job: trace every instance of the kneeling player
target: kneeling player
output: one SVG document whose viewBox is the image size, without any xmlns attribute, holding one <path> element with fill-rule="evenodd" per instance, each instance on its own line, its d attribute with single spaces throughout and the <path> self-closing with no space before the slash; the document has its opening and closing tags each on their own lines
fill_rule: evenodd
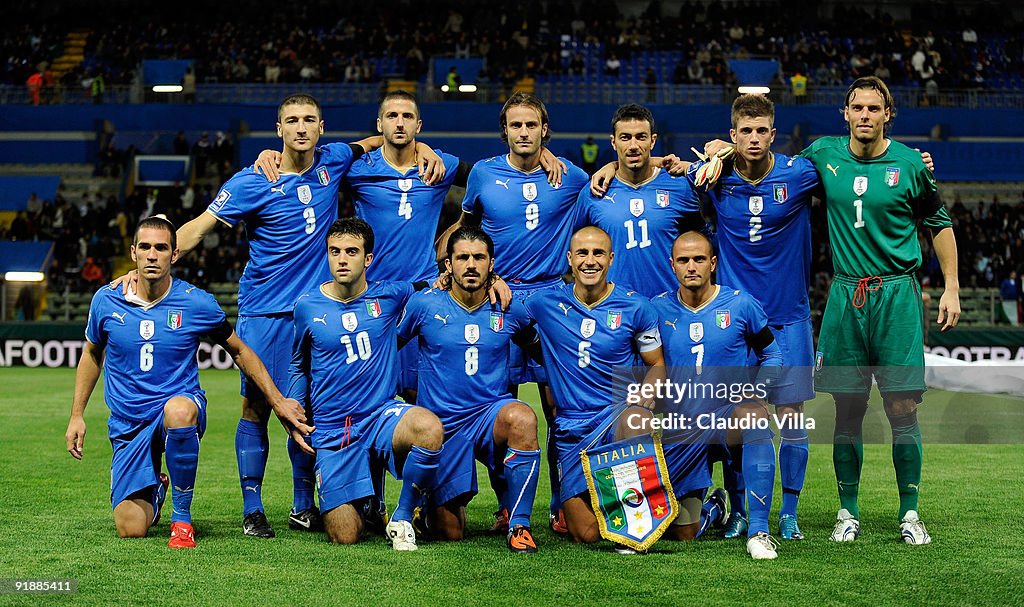
<svg viewBox="0 0 1024 607">
<path fill-rule="evenodd" d="M 316 452 L 316 476 L 326 532 L 333 543 L 356 544 L 364 525 L 363 510 L 368 501 L 379 495 L 374 481 L 381 477 L 385 468 L 397 479 L 404 479 L 399 501 L 386 530 L 395 550 L 416 551 L 416 537 L 412 525 L 413 511 L 433 487 L 443 440 L 442 424 L 431 411 L 394 400 L 397 383 L 397 321 L 414 290 L 413 284 L 379 281 L 368 285 L 364 272 L 373 259 L 374 233 L 364 220 L 349 218 L 336 221 L 329 229 L 326 239 L 329 267 L 334 279 L 299 298 L 294 310 L 295 334 L 288 395 L 310 404 L 315 422 L 321 424 L 310 437 Z"/>
<path fill-rule="evenodd" d="M 506 542 L 511 551 L 523 554 L 538 551 L 530 530 L 530 521 L 540 466 L 536 413 L 527 405 L 513 398 L 508 391 L 509 344 L 513 341 L 524 345 L 537 339 L 521 304 L 514 300 L 507 311 L 488 301 L 487 286 L 493 282 L 493 241 L 482 229 L 464 226 L 456 229 L 447 242 L 446 266 L 451 280 L 450 290 L 430 290 L 413 295 L 398 331 L 402 343 L 418 338 L 420 357 L 418 402 L 437 414 L 445 427 L 446 441 L 432 501 L 432 526 L 444 540 L 461 540 L 465 526 L 465 506 L 478 491 L 474 458 L 507 480 L 507 495 L 503 501 L 510 509 L 510 526 Z"/>
<path fill-rule="evenodd" d="M 575 283 L 537 292 L 524 302 L 530 317 L 535 320 L 539 329 L 544 360 L 557 404 L 553 434 L 557 450 L 562 502 L 569 531 L 574 541 L 590 543 L 600 540 L 597 518 L 585 497 L 587 486 L 580 457 L 580 449 L 642 434 L 642 430 L 631 428 L 625 422 L 634 411 L 625 410 L 615 402 L 615 385 L 625 371 L 631 370 L 638 356 L 650 368 L 646 380 L 665 370 L 656 315 L 645 297 L 606 281 L 613 258 L 611 238 L 602 229 L 590 226 L 573 233 L 567 255 Z M 644 402 L 638 413 L 648 419 L 653 402 Z"/>
<path fill-rule="evenodd" d="M 261 389 L 286 425 L 294 425 L 300 435 L 309 432 L 300 403 L 282 397 L 257 355 L 233 332 L 224 313 L 211 295 L 170 275 L 170 268 L 178 253 L 174 226 L 160 215 L 143 220 L 137 228 L 130 252 L 139 272 L 138 291 L 123 295 L 118 288 L 103 287 L 93 296 L 86 333 L 87 343 L 77 369 L 72 412 L 65 438 L 69 453 L 81 460 L 86 429 L 84 411 L 103 367 L 105 399 L 111 413 L 108 424 L 113 453 L 111 472 L 111 501 L 119 537 L 144 537 L 149 527 L 157 523 L 169 483 L 173 483 L 171 536 L 168 545 L 173 548 L 196 547 L 190 511 L 196 477 L 200 440 L 206 425 L 206 397 L 198 382 L 197 349 L 201 335 L 208 335 L 227 350 L 243 372 Z M 160 471 L 160 455 L 165 453 L 170 478 Z"/>
<path fill-rule="evenodd" d="M 677 238 L 673 246 L 671 263 L 680 285 L 678 291 L 660 295 L 652 300 L 665 331 L 663 335 L 666 362 L 673 370 L 695 369 L 694 381 L 714 386 L 746 383 L 747 374 L 742 372 L 751 349 L 757 354 L 759 366 L 780 366 L 781 353 L 767 324 L 767 319 L 758 301 L 744 293 L 711 283 L 711 277 L 717 265 L 710 240 L 699 232 L 687 232 Z M 777 557 L 774 541 L 768 534 L 768 521 L 772 500 L 775 470 L 775 453 L 767 406 L 748 398 L 739 403 L 697 397 L 684 401 L 682 409 L 669 412 L 684 415 L 699 429 L 706 428 L 702 440 L 707 445 L 742 445 L 742 470 L 746 482 L 750 516 L 747 551 L 755 559 L 773 559 Z M 686 518 L 674 532 L 676 539 L 693 539 L 701 529 L 695 511 L 702 491 L 685 494 L 680 490 Z M 679 456 L 697 448 L 693 443 L 665 441 L 673 487 L 687 487 L 679 466 L 689 458 Z"/>
</svg>

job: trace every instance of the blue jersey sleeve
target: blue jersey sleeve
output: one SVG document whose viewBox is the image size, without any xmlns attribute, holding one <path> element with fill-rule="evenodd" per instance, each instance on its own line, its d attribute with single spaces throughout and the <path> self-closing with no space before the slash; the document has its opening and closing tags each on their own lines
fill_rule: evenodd
<svg viewBox="0 0 1024 607">
<path fill-rule="evenodd" d="M 658 313 L 654 306 L 648 301 L 639 298 L 636 319 L 637 325 L 634 333 L 634 337 L 637 347 L 640 352 L 648 352 L 656 349 L 662 346 L 659 328 L 659 318 Z"/>
<path fill-rule="evenodd" d="M 357 157 L 354 153 L 349 143 L 331 143 L 320 147 L 318 151 L 321 155 L 320 164 L 328 171 L 334 171 L 334 175 L 327 174 L 326 179 L 342 179 L 349 169 Z M 318 174 L 322 182 L 324 177 Z"/>
<path fill-rule="evenodd" d="M 433 150 L 441 157 L 446 171 L 445 176 L 442 181 L 434 186 L 440 188 L 447 190 L 453 185 L 457 174 L 460 162 L 459 158 L 450 154 L 444 153 L 438 149 Z"/>
<path fill-rule="evenodd" d="M 467 180 L 466 192 L 462 204 L 462 211 L 481 217 L 483 209 L 480 198 L 482 191 L 482 184 L 484 179 L 486 179 L 486 169 L 484 168 L 483 161 L 478 161 L 471 170 Z"/>
<path fill-rule="evenodd" d="M 103 324 L 104 316 L 107 314 L 105 305 L 106 297 L 104 291 L 110 287 L 104 286 L 94 294 L 90 306 L 85 334 L 87 340 L 94 345 L 103 346 L 106 342 L 106 336 L 103 330 Z"/>
<path fill-rule="evenodd" d="M 305 405 L 309 403 L 310 366 L 311 361 L 310 350 L 310 342 L 307 327 L 309 316 L 308 309 L 304 304 L 307 297 L 303 296 L 296 303 L 293 314 L 293 327 L 292 356 L 289 368 L 289 382 L 286 393 L 288 398 L 294 399 Z"/>
<path fill-rule="evenodd" d="M 398 337 L 400 343 L 405 343 L 413 341 L 417 339 L 422 323 L 422 314 L 424 309 L 425 299 L 425 295 L 432 291 L 429 290 L 415 295 L 410 298 L 400 319 L 398 327 Z"/>
<path fill-rule="evenodd" d="M 223 185 L 215 198 L 206 210 L 230 226 L 233 226 L 258 210 L 263 198 L 255 194 L 261 180 L 264 185 L 268 183 L 263 176 L 255 173 L 252 167 L 248 167 L 237 173 Z"/>
</svg>

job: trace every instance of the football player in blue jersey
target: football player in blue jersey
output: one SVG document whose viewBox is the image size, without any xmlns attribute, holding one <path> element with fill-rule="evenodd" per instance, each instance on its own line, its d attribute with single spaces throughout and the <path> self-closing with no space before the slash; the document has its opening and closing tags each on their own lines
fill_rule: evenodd
<svg viewBox="0 0 1024 607">
<path fill-rule="evenodd" d="M 775 136 L 773 103 L 765 96 L 740 95 L 733 103 L 730 134 L 735 150 L 731 166 L 727 166 L 717 184 L 703 194 L 715 208 L 719 251 L 718 281 L 753 295 L 763 306 L 776 342 L 782 350 L 784 369 L 772 398 L 780 419 L 788 421 L 780 429 L 779 464 L 783 495 L 780 517 L 780 537 L 789 540 L 803 539 L 797 517 L 798 498 L 803 486 L 809 452 L 807 431 L 788 422 L 800 419 L 804 401 L 813 399 L 813 341 L 809 302 L 811 249 L 810 210 L 813 195 L 820 195 L 820 177 L 809 161 L 772 152 L 770 148 Z M 747 526 L 742 475 L 735 467 L 726 466 L 726 484 L 732 508 L 726 527 L 726 537 L 741 537 Z M 688 175 L 692 178 L 700 164 L 691 167 Z"/>
<path fill-rule="evenodd" d="M 171 549 L 196 547 L 190 509 L 194 491 L 200 442 L 206 426 L 206 396 L 199 384 L 196 354 L 200 337 L 206 334 L 226 349 L 240 369 L 259 387 L 284 423 L 308 435 L 302 405 L 281 395 L 256 353 L 236 335 L 212 295 L 170 275 L 171 264 L 178 254 L 174 225 L 160 215 L 139 222 L 130 252 L 140 274 L 136 289 L 126 295 L 114 287 L 104 287 L 93 296 L 86 333 L 87 342 L 77 370 L 71 415 L 65 437 L 67 449 L 76 459 L 82 459 L 86 427 L 83 414 L 103 368 L 105 400 L 111 412 L 107 426 L 114 453 L 111 466 L 111 500 L 117 532 L 120 537 L 145 537 L 149 528 L 157 523 L 169 482 L 172 486 Z M 169 477 L 160 471 L 160 454 L 165 454 Z"/>
<path fill-rule="evenodd" d="M 381 137 L 368 138 L 354 144 L 317 145 L 324 130 L 321 108 L 315 97 L 297 93 L 284 99 L 278 109 L 277 133 L 282 139 L 281 168 L 284 178 L 271 184 L 253 167 L 245 168 L 228 180 L 205 212 L 182 226 L 177 233 L 182 255 L 190 251 L 219 224 L 230 226 L 245 221 L 251 254 L 239 284 L 239 335 L 251 343 L 277 383 L 285 382 L 291 352 L 292 306 L 299 295 L 330 277 L 322 257 L 322 243 L 327 229 L 338 216 L 337 198 L 339 183 L 356 157 L 381 145 Z M 247 536 L 263 538 L 275 536 L 264 512 L 261 491 L 270 444 L 267 429 L 269 411 L 260 390 L 242 378 L 242 415 L 236 431 L 236 449 L 243 500 L 243 531 Z M 289 516 L 289 527 L 298 530 L 323 530 L 320 514 L 314 503 L 313 456 L 290 438 L 287 444 L 293 474 L 293 506 Z M 422 156 L 440 160 L 425 145 Z"/>
<path fill-rule="evenodd" d="M 588 187 L 580 192 L 579 203 L 586 223 L 596 225 L 611 235 L 617 244 L 616 263 L 609 269 L 609 280 L 650 297 L 674 289 L 677 283 L 664 262 L 671 256 L 672 241 L 681 233 L 704 226 L 698 197 L 689 181 L 684 177 L 673 177 L 667 171 L 652 163 L 651 152 L 657 140 L 653 115 L 648 108 L 637 104 L 628 104 L 619 107 L 613 116 L 611 142 L 618 156 L 616 172 L 603 196 L 595 196 Z"/>
<path fill-rule="evenodd" d="M 371 227 L 359 218 L 337 220 L 326 233 L 327 256 L 333 279 L 300 297 L 295 305 L 293 355 L 289 371 L 288 395 L 310 406 L 315 424 L 320 424 L 309 437 L 316 452 L 316 477 L 327 535 L 333 543 L 350 544 L 358 542 L 368 504 L 379 493 L 378 481 L 386 470 L 404 483 L 386 532 L 396 550 L 417 550 L 416 539 L 412 524 L 413 513 L 433 487 L 443 440 L 443 428 L 436 415 L 427 410 L 394 399 L 397 376 L 397 322 L 416 285 L 382 280 L 368 284 L 364 272 L 373 260 L 374 237 Z"/>
<path fill-rule="evenodd" d="M 400 343 L 417 340 L 421 350 L 418 403 L 436 413 L 444 426 L 446 438 L 436 486 L 432 496 L 432 529 L 446 540 L 462 540 L 465 527 L 465 506 L 477 492 L 475 459 L 491 470 L 501 472 L 508 485 L 510 520 L 507 545 L 513 553 L 532 553 L 538 551 L 529 525 L 540 469 L 537 417 L 530 407 L 509 394 L 508 369 L 511 340 L 526 345 L 537 339 L 521 302 L 515 301 L 506 311 L 488 301 L 486 286 L 493 280 L 494 246 L 489 236 L 479 228 L 464 226 L 453 232 L 447 243 L 448 290 L 430 290 L 414 294 L 399 327 Z"/>
<path fill-rule="evenodd" d="M 645 367 L 645 383 L 664 376 L 664 363 L 656 313 L 646 297 L 607 281 L 607 274 L 614 258 L 611 238 L 600 228 L 588 225 L 572 234 L 567 257 L 575 282 L 536 292 L 525 301 L 527 311 L 538 327 L 544 362 L 557 407 L 553 430 L 561 492 L 560 497 L 569 532 L 574 541 L 590 543 L 600 540 L 598 522 L 585 494 L 587 487 L 579 452 L 589 446 L 639 435 L 643 431 L 624 423 L 633 412 L 643 419 L 650 418 L 654 402 L 649 399 L 627 409 L 624 391 L 619 395 L 620 389 L 633 381 L 635 360 L 639 357 Z"/>
<path fill-rule="evenodd" d="M 678 237 L 673 245 L 671 266 L 677 277 L 679 288 L 652 299 L 662 326 L 665 356 L 673 381 L 682 386 L 713 386 L 714 395 L 693 391 L 686 398 L 665 406 L 670 415 L 684 415 L 692 427 L 705 432 L 702 441 L 666 441 L 665 449 L 674 488 L 681 497 L 683 512 L 673 535 L 678 539 L 693 539 L 698 533 L 701 522 L 698 517 L 700 498 L 704 488 L 696 490 L 681 468 L 688 465 L 693 474 L 710 484 L 706 471 L 693 470 L 691 462 L 700 458 L 701 448 L 711 444 L 742 445 L 742 467 L 750 500 L 750 518 L 746 551 L 756 560 L 777 558 L 776 546 L 768 533 L 768 520 L 772 500 L 775 471 L 775 454 L 768 410 L 761 400 L 768 395 L 768 384 L 777 374 L 760 378 L 745 371 L 752 351 L 760 367 L 779 367 L 783 357 L 760 304 L 746 292 L 714 284 L 711 279 L 717 263 L 710 240 L 700 232 L 688 232 Z M 721 386 L 727 386 L 728 398 L 719 398 Z"/>
<path fill-rule="evenodd" d="M 561 159 L 569 170 L 561 184 L 551 184 L 540 163 L 544 143 L 550 139 L 548 114 L 543 102 L 533 95 L 517 91 L 505 102 L 499 117 L 500 135 L 509 147 L 509 153 L 476 162 L 470 173 L 460 219 L 443 234 L 438 243 L 438 260 L 443 259 L 448 236 L 461 225 L 478 226 L 491 236 L 495 245 L 495 271 L 509 284 L 515 298 L 522 301 L 536 291 L 559 288 L 566 269 L 565 261 L 557 251 L 567 250 L 571 234 L 580 221 L 577 202 L 579 192 L 588 182 L 587 174 L 567 160 Z M 526 357 L 518 347 L 513 346 L 510 377 L 513 395 L 517 395 L 519 384 L 536 382 L 549 428 L 555 408 L 543 367 Z M 556 464 L 549 431 L 547 446 L 552 495 L 550 518 L 552 529 L 561 534 L 566 534 L 564 519 L 559 513 L 558 481 L 554 471 Z M 501 498 L 502 505 L 508 509 L 507 499 Z"/>
</svg>

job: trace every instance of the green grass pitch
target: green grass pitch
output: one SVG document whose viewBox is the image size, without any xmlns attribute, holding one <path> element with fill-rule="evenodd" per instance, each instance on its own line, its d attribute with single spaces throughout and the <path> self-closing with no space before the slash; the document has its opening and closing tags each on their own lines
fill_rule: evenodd
<svg viewBox="0 0 1024 607">
<path fill-rule="evenodd" d="M 288 531 L 286 521 L 292 490 L 283 432 L 276 426 L 263 496 L 278 538 L 266 542 L 241 536 L 241 504 L 233 446 L 239 405 L 235 372 L 207 370 L 201 378 L 209 397 L 209 424 L 202 445 L 193 512 L 199 547 L 185 552 L 167 549 L 168 517 L 143 540 L 120 540 L 115 535 L 109 502 L 110 445 L 106 438 L 106 410 L 99 387 L 87 412 L 88 431 L 83 463 L 66 454 L 63 437 L 72 396 L 73 369 L 3 369 L 0 419 L 0 578 L 77 578 L 78 595 L 24 596 L 0 595 L 0 604 L 49 605 L 488 605 L 737 604 L 752 605 L 1015 604 L 1024 590 L 1024 567 L 1018 538 L 1024 457 L 1019 444 L 928 444 L 929 438 L 958 425 L 949 415 L 950 393 L 928 392 L 921 414 L 926 444 L 921 512 L 935 543 L 919 548 L 898 543 L 895 484 L 888 445 L 868 444 L 861 492 L 862 536 L 854 545 L 833 545 L 827 539 L 838 507 L 829 444 L 814 444 L 800 510 L 807 541 L 782 544 L 777 562 L 753 562 L 745 553 L 743 542 L 709 539 L 687 544 L 660 541 L 649 555 L 626 557 L 611 552 L 609 544 L 582 547 L 554 537 L 546 528 L 547 476 L 543 476 L 536 504 L 535 530 L 541 553 L 529 556 L 508 554 L 503 538 L 485 535 L 496 500 L 487 488 L 470 504 L 468 539 L 458 544 L 422 543 L 417 553 L 394 553 L 382 538 L 370 538 L 356 547 L 331 546 L 322 535 Z M 830 401 L 821 396 L 807 408 L 831 429 Z M 873 403 L 867 436 L 887 434 L 877 403 Z M 1019 419 L 1005 442 L 1021 442 Z M 390 481 L 391 504 L 398 484 Z M 778 496 L 771 523 L 775 532 Z M 991 407 L 992 397 L 976 397 Z"/>
</svg>

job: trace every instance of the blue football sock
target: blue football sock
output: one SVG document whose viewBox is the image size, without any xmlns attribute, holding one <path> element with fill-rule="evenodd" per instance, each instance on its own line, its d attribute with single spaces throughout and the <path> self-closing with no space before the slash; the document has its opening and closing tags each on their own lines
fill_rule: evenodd
<svg viewBox="0 0 1024 607">
<path fill-rule="evenodd" d="M 165 457 L 169 475 L 171 482 L 173 511 L 171 521 L 191 523 L 191 516 L 190 509 L 196 477 L 200 443 L 196 426 L 167 429 L 167 435 L 165 447 Z"/>
<path fill-rule="evenodd" d="M 743 474 L 743 450 L 735 448 L 728 448 L 729 457 L 723 460 L 723 485 L 728 494 L 731 513 L 737 513 L 745 518 L 747 517 L 747 511 L 745 503 L 745 497 L 746 489 Z"/>
<path fill-rule="evenodd" d="M 549 504 L 549 512 L 556 515 L 562 508 L 562 501 L 560 498 L 560 481 L 558 473 L 558 451 L 555 444 L 554 436 L 550 423 L 547 430 L 545 450 L 548 468 L 551 497 Z"/>
<path fill-rule="evenodd" d="M 259 423 L 240 418 L 236 429 L 235 446 L 243 498 L 243 511 L 244 515 L 263 510 L 261 495 L 261 487 L 265 472 L 269 448 L 269 441 L 266 427 Z"/>
<path fill-rule="evenodd" d="M 711 524 L 721 516 L 720 507 L 717 502 L 711 501 L 705 501 L 702 505 L 700 516 L 700 525 L 697 533 L 694 539 L 701 537 L 711 526 Z"/>
<path fill-rule="evenodd" d="M 505 475 L 508 482 L 508 494 L 510 514 L 510 528 L 517 525 L 530 526 L 530 518 L 537 489 L 540 465 L 540 450 L 525 451 L 509 448 L 504 461 Z"/>
<path fill-rule="evenodd" d="M 776 455 L 771 433 L 768 428 L 743 430 L 743 451 L 742 472 L 746 487 L 746 493 L 749 497 L 749 521 L 748 536 L 751 537 L 760 532 L 769 533 L 768 521 L 771 508 L 776 467 L 775 460 Z"/>
<path fill-rule="evenodd" d="M 288 454 L 291 462 L 293 482 L 293 512 L 301 512 L 314 507 L 314 475 L 315 457 L 303 451 L 293 439 L 289 436 L 287 443 Z"/>
<path fill-rule="evenodd" d="M 781 438 L 779 453 L 779 465 L 783 494 L 780 515 L 787 515 L 796 516 L 799 496 L 804 484 L 809 453 L 808 436 L 805 428 L 792 428 L 784 423 L 780 430 Z"/>
<path fill-rule="evenodd" d="M 423 497 L 433 489 L 440 456 L 441 450 L 433 450 L 414 445 L 410 449 L 403 467 L 402 474 L 403 482 L 398 501 L 391 520 L 412 521 L 413 510 L 422 503 Z"/>
</svg>

